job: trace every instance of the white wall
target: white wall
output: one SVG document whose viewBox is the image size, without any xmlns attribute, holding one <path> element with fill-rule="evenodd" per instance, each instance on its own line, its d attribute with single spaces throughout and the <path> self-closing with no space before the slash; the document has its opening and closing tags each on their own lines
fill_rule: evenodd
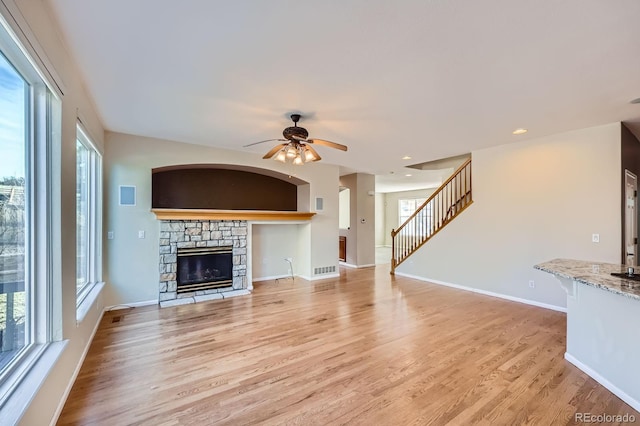
<svg viewBox="0 0 640 426">
<path fill-rule="evenodd" d="M 316 214 L 308 226 L 300 225 L 299 243 L 305 245 L 296 252 L 296 273 L 306 278 L 312 278 L 313 267 L 338 266 L 338 167 L 319 163 L 308 164 L 299 167 L 261 159 L 260 155 L 220 149 L 178 142 L 107 132 L 105 165 L 106 179 L 106 213 L 105 222 L 107 230 L 114 232 L 114 239 L 107 242 L 107 283 L 106 304 L 113 305 L 154 300 L 158 299 L 158 252 L 159 222 L 151 211 L 151 172 L 153 168 L 172 165 L 217 163 L 222 164 L 240 164 L 254 167 L 274 169 L 286 174 L 293 175 L 309 183 L 309 197 L 303 197 L 307 204 L 305 211 L 314 211 L 316 197 L 324 198 L 324 210 Z M 137 206 L 118 206 L 118 185 L 135 185 L 137 189 Z M 146 232 L 146 239 L 137 239 L 139 229 Z M 267 256 L 260 253 L 252 253 L 259 258 Z"/>
<path fill-rule="evenodd" d="M 385 232 L 386 234 L 386 216 L 385 211 L 386 207 L 385 202 L 385 193 L 375 193 L 375 201 L 374 199 L 375 207 L 375 246 L 384 246 L 386 243 Z"/>
<path fill-rule="evenodd" d="M 399 267 L 398 272 L 562 307 L 566 306 L 566 296 L 553 277 L 532 268 L 536 264 L 556 257 L 619 263 L 621 218 L 620 205 L 621 166 L 620 123 L 606 125 L 472 152 L 474 204 Z M 591 243 L 592 233 L 600 233 L 600 244 Z M 528 280 L 534 280 L 536 288 L 529 288 Z"/>
<path fill-rule="evenodd" d="M 103 149 L 104 131 L 95 111 L 91 100 L 83 85 L 83 80 L 74 62 L 67 52 L 59 34 L 57 25 L 45 2 L 29 0 L 1 0 L 19 22 L 14 27 L 17 33 L 19 26 L 51 72 L 64 93 L 62 100 L 61 146 L 54 149 L 59 149 L 61 163 L 54 168 L 58 171 L 54 177 L 53 203 L 60 206 L 60 212 L 52 218 L 54 234 L 59 235 L 60 243 L 53 248 L 62 264 L 54 264 L 54 286 L 61 286 L 59 293 L 62 298 L 54 303 L 54 310 L 61 309 L 62 321 L 62 330 L 55 333 L 68 340 L 68 344 L 22 418 L 21 425 L 46 425 L 51 422 L 70 387 L 73 377 L 103 310 L 102 298 L 98 298 L 81 323 L 76 323 L 76 262 L 75 258 L 76 244 L 75 226 L 76 212 L 76 175 L 76 131 L 77 117 L 81 117 L 89 134 L 99 150 Z"/>
<path fill-rule="evenodd" d="M 284 260 L 291 257 L 293 266 L 293 274 L 297 275 L 301 269 L 303 262 L 301 255 L 306 246 L 299 247 L 300 241 L 301 225 L 293 224 L 251 224 L 251 239 L 252 265 L 251 272 L 253 280 L 256 281 L 291 276 L 290 264 Z"/>
<path fill-rule="evenodd" d="M 375 200 L 374 196 L 375 184 L 375 176 L 371 174 L 357 173 L 357 221 L 354 225 L 358 227 L 357 266 L 366 266 L 375 265 Z"/>
<path fill-rule="evenodd" d="M 399 226 L 399 199 L 408 199 L 427 198 L 434 192 L 436 188 L 430 188 L 426 189 L 388 193 L 384 194 L 384 210 L 385 214 L 384 235 L 384 245 L 391 246 L 391 233 L 392 229 L 397 229 Z"/>
</svg>

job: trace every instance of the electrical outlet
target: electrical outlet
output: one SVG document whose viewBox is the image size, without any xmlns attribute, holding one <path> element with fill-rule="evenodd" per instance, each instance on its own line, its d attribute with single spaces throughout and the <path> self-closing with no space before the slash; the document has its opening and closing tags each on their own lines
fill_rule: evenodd
<svg viewBox="0 0 640 426">
<path fill-rule="evenodd" d="M 140 239 L 144 239 L 145 237 L 145 231 L 143 230 L 139 230 L 138 233 L 138 238 Z"/>
<path fill-rule="evenodd" d="M 285 261 L 290 263 L 292 262 L 292 258 L 290 257 L 288 257 L 284 259 Z"/>
<path fill-rule="evenodd" d="M 107 239 L 109 240 L 113 240 L 114 238 L 114 232 L 112 231 L 108 231 L 107 234 Z"/>
<path fill-rule="evenodd" d="M 529 280 L 529 287 L 531 288 L 535 288 L 535 284 L 534 280 Z"/>
<path fill-rule="evenodd" d="M 599 234 L 594 233 L 593 235 L 592 233 L 592 242 L 595 243 L 599 243 L 600 238 Z"/>
</svg>

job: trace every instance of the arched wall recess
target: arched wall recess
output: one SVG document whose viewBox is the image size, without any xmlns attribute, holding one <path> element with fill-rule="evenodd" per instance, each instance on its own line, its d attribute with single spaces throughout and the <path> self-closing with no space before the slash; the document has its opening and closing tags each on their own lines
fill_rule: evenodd
<svg viewBox="0 0 640 426">
<path fill-rule="evenodd" d="M 250 167 L 215 164 L 189 164 L 152 169 L 152 208 L 181 209 L 257 210 L 280 211 L 297 211 L 298 185 L 308 184 L 303 180 L 270 170 Z"/>
</svg>

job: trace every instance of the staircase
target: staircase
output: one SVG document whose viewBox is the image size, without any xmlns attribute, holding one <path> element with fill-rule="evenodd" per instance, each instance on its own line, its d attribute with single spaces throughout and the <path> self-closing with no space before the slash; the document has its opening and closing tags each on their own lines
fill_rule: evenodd
<svg viewBox="0 0 640 426">
<path fill-rule="evenodd" d="M 391 231 L 392 245 L 391 274 L 395 273 L 395 268 L 399 265 L 449 223 L 472 203 L 471 157 L 461 166 L 397 229 Z"/>
</svg>

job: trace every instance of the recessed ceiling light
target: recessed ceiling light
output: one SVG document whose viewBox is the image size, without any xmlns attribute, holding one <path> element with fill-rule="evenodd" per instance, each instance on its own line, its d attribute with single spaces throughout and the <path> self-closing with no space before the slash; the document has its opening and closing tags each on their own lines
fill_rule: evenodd
<svg viewBox="0 0 640 426">
<path fill-rule="evenodd" d="M 412 158 L 409 156 L 406 156 L 402 157 L 402 160 L 409 160 Z"/>
<path fill-rule="evenodd" d="M 411 174 L 405 174 L 406 177 L 410 177 L 413 175 Z"/>
<path fill-rule="evenodd" d="M 520 135 L 524 134 L 528 132 L 528 130 L 523 128 L 519 128 L 511 132 L 515 135 Z"/>
<path fill-rule="evenodd" d="M 633 99 L 632 101 L 629 102 L 632 104 L 640 104 L 640 98 L 635 98 L 637 99 Z"/>
</svg>

